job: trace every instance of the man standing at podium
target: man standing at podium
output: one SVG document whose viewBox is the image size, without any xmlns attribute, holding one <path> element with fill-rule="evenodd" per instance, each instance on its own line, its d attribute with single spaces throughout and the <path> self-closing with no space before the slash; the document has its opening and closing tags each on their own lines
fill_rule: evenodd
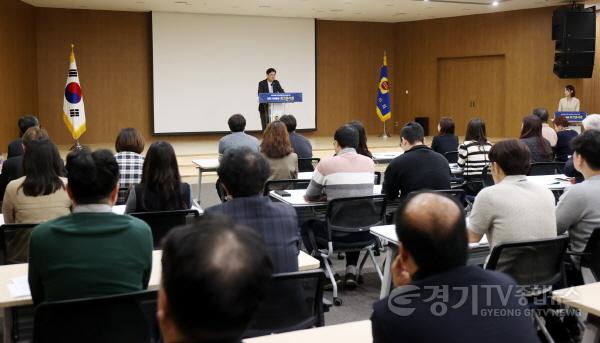
<svg viewBox="0 0 600 343">
<path fill-rule="evenodd" d="M 258 93 L 284 93 L 284 91 L 280 84 L 276 79 L 276 71 L 273 67 L 266 70 L 266 79 L 259 82 L 258 85 Z M 260 103 L 258 109 L 260 114 L 262 130 L 264 131 L 269 122 L 269 104 L 265 103 Z"/>
</svg>

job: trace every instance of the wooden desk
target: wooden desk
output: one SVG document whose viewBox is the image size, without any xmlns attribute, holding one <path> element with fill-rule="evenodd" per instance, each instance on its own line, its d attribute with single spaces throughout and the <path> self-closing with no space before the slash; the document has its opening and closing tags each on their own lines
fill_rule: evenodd
<svg viewBox="0 0 600 343">
<path fill-rule="evenodd" d="M 191 161 L 197 167 L 198 171 L 198 195 L 197 199 L 200 200 L 201 195 L 202 173 L 205 172 L 217 171 L 220 163 L 218 159 L 197 159 Z"/>
<path fill-rule="evenodd" d="M 310 343 L 333 342 L 341 341 L 347 343 L 359 343 L 372 342 L 371 322 L 367 320 L 322 327 L 279 334 L 265 336 L 249 339 L 245 339 L 244 342 L 249 343 Z"/>
<path fill-rule="evenodd" d="M 270 197 L 277 200 L 291 205 L 296 208 L 301 207 L 312 207 L 325 206 L 328 204 L 325 202 L 309 202 L 304 199 L 304 196 L 306 192 L 306 189 L 296 189 L 292 190 L 285 190 L 291 195 L 284 197 L 272 191 L 269 194 Z M 381 194 L 382 185 L 374 185 L 373 193 L 374 195 Z"/>
<path fill-rule="evenodd" d="M 588 314 L 585 331 L 581 342 L 598 342 L 600 339 L 600 282 L 579 286 L 556 290 L 553 291 L 552 296 L 553 300 L 577 309 Z"/>
<path fill-rule="evenodd" d="M 31 297 L 27 296 L 16 298 L 11 297 L 7 285 L 13 278 L 24 276 L 28 275 L 28 264 L 23 264 L 5 265 L 0 267 L 0 308 L 14 307 L 19 306 L 32 304 Z M 161 266 L 162 250 L 153 250 L 153 262 L 151 276 L 149 282 L 148 289 L 155 290 L 160 287 L 161 271 Z M 299 270 L 302 271 L 317 269 L 320 267 L 319 261 L 313 257 L 302 251 L 301 250 L 298 258 Z"/>
</svg>

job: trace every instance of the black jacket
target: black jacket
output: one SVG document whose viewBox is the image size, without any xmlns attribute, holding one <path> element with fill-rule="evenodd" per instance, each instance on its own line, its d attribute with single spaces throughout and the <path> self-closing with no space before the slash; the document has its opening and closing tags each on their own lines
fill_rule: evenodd
<svg viewBox="0 0 600 343">
<path fill-rule="evenodd" d="M 24 151 L 23 150 L 22 144 L 22 140 L 23 139 L 19 138 L 10 142 L 8 146 L 7 157 L 7 159 L 18 156 L 23 155 Z"/>
<path fill-rule="evenodd" d="M 431 149 L 434 151 L 439 153 L 443 155 L 448 152 L 457 151 L 459 145 L 458 136 L 451 134 L 446 134 L 442 135 L 434 136 L 432 142 Z M 455 161 L 451 163 L 457 163 Z"/>
<path fill-rule="evenodd" d="M 3 198 L 5 190 L 9 182 L 24 176 L 23 165 L 23 155 L 18 156 L 7 159 L 2 165 L 2 168 L 0 176 L 0 197 Z"/>
<path fill-rule="evenodd" d="M 258 93 L 269 93 L 269 89 L 267 80 L 266 79 L 261 81 L 258 84 Z M 284 93 L 284 91 L 280 84 L 278 80 L 274 80 L 272 84 L 273 88 L 273 93 Z M 260 113 L 266 113 L 267 111 L 267 105 L 269 104 L 263 103 L 259 103 L 259 105 L 258 109 Z"/>
</svg>

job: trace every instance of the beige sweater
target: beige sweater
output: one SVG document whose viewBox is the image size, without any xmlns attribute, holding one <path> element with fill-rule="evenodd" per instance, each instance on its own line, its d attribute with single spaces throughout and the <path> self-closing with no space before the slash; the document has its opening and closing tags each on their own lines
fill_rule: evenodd
<svg viewBox="0 0 600 343">
<path fill-rule="evenodd" d="M 271 172 L 269 180 L 277 180 L 292 179 L 296 179 L 298 174 L 298 159 L 297 154 L 292 153 L 282 158 L 276 159 L 270 158 L 263 154 L 265 158 L 269 163 Z"/>
</svg>

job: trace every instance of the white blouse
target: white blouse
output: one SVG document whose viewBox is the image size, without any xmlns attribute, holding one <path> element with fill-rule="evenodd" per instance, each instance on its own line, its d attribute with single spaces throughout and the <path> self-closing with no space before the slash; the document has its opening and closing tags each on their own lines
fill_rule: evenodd
<svg viewBox="0 0 600 343">
<path fill-rule="evenodd" d="M 579 99 L 575 98 L 576 97 L 570 98 L 565 97 L 560 99 L 558 109 L 559 112 L 579 112 L 580 110 L 580 103 Z"/>
</svg>

